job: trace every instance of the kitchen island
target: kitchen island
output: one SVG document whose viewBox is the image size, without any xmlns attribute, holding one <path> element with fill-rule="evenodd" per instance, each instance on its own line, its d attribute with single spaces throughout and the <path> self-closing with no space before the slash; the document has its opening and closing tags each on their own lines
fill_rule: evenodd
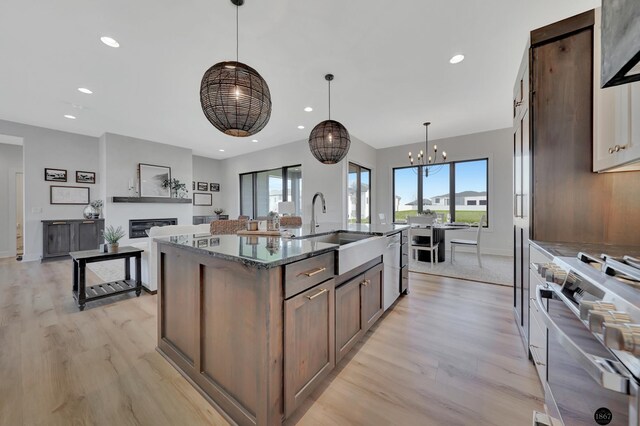
<svg viewBox="0 0 640 426">
<path fill-rule="evenodd" d="M 302 237 L 291 239 L 275 237 L 223 235 L 185 235 L 158 239 L 158 349 L 210 402 L 236 424 L 280 425 L 326 377 L 340 359 L 352 348 L 383 313 L 384 280 L 382 254 L 387 235 L 402 232 L 406 227 L 390 225 L 384 228 L 360 228 L 347 232 L 318 234 L 309 238 Z M 338 274 L 338 252 L 349 244 L 358 255 L 359 265 Z"/>
</svg>

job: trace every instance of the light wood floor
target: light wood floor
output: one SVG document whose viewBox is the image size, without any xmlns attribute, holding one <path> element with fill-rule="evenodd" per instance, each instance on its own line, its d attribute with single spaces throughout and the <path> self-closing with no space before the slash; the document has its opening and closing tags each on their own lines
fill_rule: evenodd
<svg viewBox="0 0 640 426">
<path fill-rule="evenodd" d="M 510 288 L 412 273 L 412 292 L 387 313 L 288 423 L 304 425 L 350 424 L 375 425 L 530 425 L 533 409 L 542 410 L 542 393 L 534 368 L 527 360 L 512 317 Z M 78 312 L 71 297 L 71 262 L 65 261 L 43 264 L 0 260 L 0 425 L 215 425 L 228 423 L 156 352 L 156 297 L 144 294 L 139 298 L 125 296 L 88 305 L 84 312 Z"/>
</svg>

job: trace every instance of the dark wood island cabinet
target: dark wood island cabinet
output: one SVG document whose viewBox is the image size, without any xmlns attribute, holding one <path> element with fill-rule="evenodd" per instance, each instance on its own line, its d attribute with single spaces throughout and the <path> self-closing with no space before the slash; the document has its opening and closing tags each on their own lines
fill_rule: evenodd
<svg viewBox="0 0 640 426">
<path fill-rule="evenodd" d="M 339 245 L 300 239 L 265 237 L 183 235 L 158 239 L 158 351 L 198 389 L 209 402 L 234 422 L 241 425 L 276 425 L 288 418 L 327 377 L 336 365 L 383 313 L 384 286 L 382 256 L 373 254 L 371 260 L 338 277 L 335 252 Z"/>
</svg>

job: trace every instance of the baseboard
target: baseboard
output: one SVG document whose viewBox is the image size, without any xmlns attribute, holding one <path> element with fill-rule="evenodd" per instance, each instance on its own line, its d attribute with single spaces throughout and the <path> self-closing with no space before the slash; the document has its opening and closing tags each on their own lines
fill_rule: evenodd
<svg viewBox="0 0 640 426">
<path fill-rule="evenodd" d="M 22 262 L 28 262 L 39 261 L 41 260 L 41 256 L 39 255 L 29 255 L 23 254 L 23 257 Z"/>
<path fill-rule="evenodd" d="M 0 258 L 5 258 L 16 257 L 16 255 L 11 253 L 12 252 L 5 251 L 4 252 L 0 252 Z"/>
<path fill-rule="evenodd" d="M 147 293 L 153 295 L 157 294 L 157 290 L 151 290 L 146 287 L 143 284 L 143 290 Z"/>
</svg>

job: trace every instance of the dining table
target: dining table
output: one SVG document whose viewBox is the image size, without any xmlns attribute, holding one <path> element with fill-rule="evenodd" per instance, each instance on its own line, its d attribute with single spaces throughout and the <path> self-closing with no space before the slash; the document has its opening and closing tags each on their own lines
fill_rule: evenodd
<svg viewBox="0 0 640 426">
<path fill-rule="evenodd" d="M 469 229 L 470 225 L 467 223 L 454 222 L 452 223 L 435 223 L 427 225 L 419 224 L 412 224 L 410 231 L 410 239 L 416 239 L 416 243 L 419 243 L 431 237 L 431 228 L 434 227 L 434 239 L 438 244 L 438 262 L 445 262 L 445 249 L 446 231 L 462 230 Z M 417 261 L 431 262 L 431 252 L 424 250 L 417 250 Z"/>
</svg>

